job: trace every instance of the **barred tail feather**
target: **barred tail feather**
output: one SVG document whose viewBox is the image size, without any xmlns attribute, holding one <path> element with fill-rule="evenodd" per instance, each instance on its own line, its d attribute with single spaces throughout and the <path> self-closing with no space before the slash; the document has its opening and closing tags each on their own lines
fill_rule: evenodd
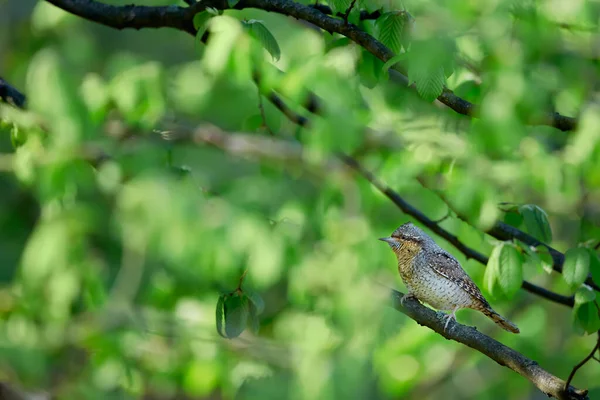
<svg viewBox="0 0 600 400">
<path fill-rule="evenodd" d="M 492 309 L 490 308 L 485 308 L 481 310 L 483 313 L 485 315 L 494 321 L 494 322 L 505 330 L 514 333 L 518 333 L 520 332 L 517 326 L 508 320 L 503 317 Z"/>
</svg>

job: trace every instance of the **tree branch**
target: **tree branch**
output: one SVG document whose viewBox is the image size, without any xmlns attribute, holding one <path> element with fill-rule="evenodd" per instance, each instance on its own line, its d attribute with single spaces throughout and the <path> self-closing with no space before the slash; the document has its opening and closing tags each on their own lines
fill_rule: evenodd
<svg viewBox="0 0 600 400">
<path fill-rule="evenodd" d="M 501 221 L 497 221 L 493 227 L 486 231 L 487 234 L 499 240 L 508 241 L 516 239 L 527 245 L 535 247 L 544 247 L 550 255 L 553 261 L 552 267 L 555 272 L 562 273 L 565 256 L 563 253 L 555 249 L 549 245 L 540 241 L 527 233 L 517 228 L 507 224 Z M 467 218 L 456 210 L 451 203 L 441 191 L 431 187 L 424 178 L 417 178 L 418 182 L 424 187 L 436 193 L 440 198 L 456 215 L 460 219 L 470 224 Z M 590 273 L 585 283 L 594 289 L 600 291 L 600 287 L 593 280 Z"/>
<path fill-rule="evenodd" d="M 574 366 L 566 382 L 564 388 L 569 387 L 571 382 L 575 375 L 578 370 L 590 360 L 595 357 L 594 356 L 595 352 L 600 349 L 600 332 L 598 332 L 598 338 L 596 344 L 592 350 L 581 362 Z"/>
<path fill-rule="evenodd" d="M 426 326 L 447 339 L 459 342 L 480 352 L 495 361 L 499 364 L 513 370 L 530 381 L 540 390 L 547 395 L 559 399 L 588 399 L 587 390 L 576 389 L 561 379 L 551 374 L 539 366 L 538 363 L 526 357 L 522 354 L 478 331 L 474 328 L 457 323 L 453 320 L 446 331 L 444 328 L 444 322 L 440 314 L 422 305 L 417 301 L 411 299 L 404 301 L 404 306 L 400 303 L 403 293 L 393 290 L 391 295 L 394 308 L 410 317 L 422 326 Z"/>
<path fill-rule="evenodd" d="M 83 18 L 118 29 L 131 28 L 139 29 L 146 28 L 173 27 L 195 36 L 196 31 L 193 26 L 193 16 L 207 7 L 213 7 L 220 10 L 229 8 L 226 0 L 208 0 L 196 3 L 187 8 L 175 6 L 116 6 L 103 4 L 93 0 L 45 0 L 54 5 Z M 341 34 L 352 40 L 384 62 L 386 62 L 395 55 L 392 51 L 373 37 L 352 24 L 348 24 L 344 20 L 331 17 L 312 7 L 307 6 L 288 0 L 242 0 L 235 5 L 234 9 L 254 8 L 277 13 L 293 17 L 297 19 L 309 22 L 328 32 Z M 477 117 L 477 106 L 456 95 L 446 87 L 438 100 L 459 114 L 472 117 Z M 526 122 L 531 125 L 548 125 L 564 131 L 574 130 L 578 121 L 574 118 L 563 116 L 557 113 L 547 113 L 542 118 L 536 117 Z M 407 71 L 396 64 L 393 68 L 405 76 Z"/>
<path fill-rule="evenodd" d="M 0 77 L 0 98 L 2 101 L 12 105 L 18 108 L 24 109 L 26 105 L 26 96 L 19 91 L 7 82 L 4 79 Z"/>
</svg>

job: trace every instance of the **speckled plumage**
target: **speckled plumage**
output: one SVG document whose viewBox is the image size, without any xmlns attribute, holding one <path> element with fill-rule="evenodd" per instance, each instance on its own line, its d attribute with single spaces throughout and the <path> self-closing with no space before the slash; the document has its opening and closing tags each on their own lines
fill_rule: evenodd
<svg viewBox="0 0 600 400">
<path fill-rule="evenodd" d="M 423 231 L 411 223 L 406 223 L 394 231 L 391 237 L 381 239 L 388 243 L 397 256 L 399 273 L 409 292 L 408 296 L 413 296 L 439 310 L 453 311 L 449 318 L 455 318 L 455 311 L 462 308 L 471 308 L 482 312 L 505 330 L 516 333 L 520 332 L 516 326 L 502 317 L 493 310 L 476 285 L 462 268 L 458 260 L 435 243 L 435 241 Z"/>
</svg>

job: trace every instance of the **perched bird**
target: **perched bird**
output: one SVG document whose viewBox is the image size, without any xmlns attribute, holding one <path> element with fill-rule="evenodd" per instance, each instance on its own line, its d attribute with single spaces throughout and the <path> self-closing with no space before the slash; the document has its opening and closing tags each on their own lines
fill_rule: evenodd
<svg viewBox="0 0 600 400">
<path fill-rule="evenodd" d="M 515 333 L 519 333 L 518 327 L 493 310 L 476 285 L 462 268 L 458 260 L 435 243 L 435 241 L 423 231 L 411 223 L 406 223 L 397 228 L 390 237 L 379 239 L 388 243 L 398 258 L 398 269 L 401 277 L 408 289 L 408 293 L 402 298 L 402 304 L 407 297 L 415 298 L 430 305 L 438 310 L 453 311 L 446 316 L 445 330 L 451 319 L 456 320 L 456 310 L 463 308 L 469 308 L 480 311 L 505 330 Z"/>
</svg>

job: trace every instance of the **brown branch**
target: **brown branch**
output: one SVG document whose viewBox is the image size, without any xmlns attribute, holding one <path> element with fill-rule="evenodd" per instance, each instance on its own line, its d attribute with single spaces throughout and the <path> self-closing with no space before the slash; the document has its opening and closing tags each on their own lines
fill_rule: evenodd
<svg viewBox="0 0 600 400">
<path fill-rule="evenodd" d="M 211 7 L 221 10 L 229 8 L 226 0 L 208 0 L 196 3 L 187 8 L 175 6 L 115 6 L 103 4 L 92 0 L 46 0 L 54 5 L 83 18 L 118 29 L 131 28 L 139 29 L 146 28 L 173 27 L 195 36 L 196 31 L 193 26 L 193 16 L 207 7 Z M 395 55 L 392 51 L 373 37 L 352 24 L 347 23 L 343 20 L 331 17 L 312 7 L 307 6 L 288 0 L 242 0 L 235 5 L 234 9 L 255 8 L 285 15 L 309 22 L 330 33 L 338 33 L 347 37 L 355 42 L 385 63 Z M 438 99 L 439 101 L 460 114 L 471 117 L 478 117 L 477 106 L 456 95 L 446 87 Z M 542 118 L 535 117 L 525 123 L 532 125 L 548 125 L 564 131 L 574 130 L 578 121 L 574 118 L 563 116 L 557 113 L 546 113 Z M 406 76 L 407 72 L 397 64 L 393 67 L 401 74 Z"/>
<path fill-rule="evenodd" d="M 422 326 L 426 326 L 448 339 L 459 342 L 480 352 L 495 361 L 499 364 L 513 370 L 530 381 L 540 390 L 547 395 L 559 399 L 588 399 L 587 390 L 576 389 L 540 367 L 538 363 L 526 357 L 522 354 L 482 333 L 473 328 L 452 321 L 447 330 L 444 329 L 444 324 L 441 313 L 437 313 L 412 299 L 404 301 L 404 305 L 401 305 L 400 300 L 404 294 L 392 289 L 392 300 L 394 308 L 410 317 Z"/>
</svg>

